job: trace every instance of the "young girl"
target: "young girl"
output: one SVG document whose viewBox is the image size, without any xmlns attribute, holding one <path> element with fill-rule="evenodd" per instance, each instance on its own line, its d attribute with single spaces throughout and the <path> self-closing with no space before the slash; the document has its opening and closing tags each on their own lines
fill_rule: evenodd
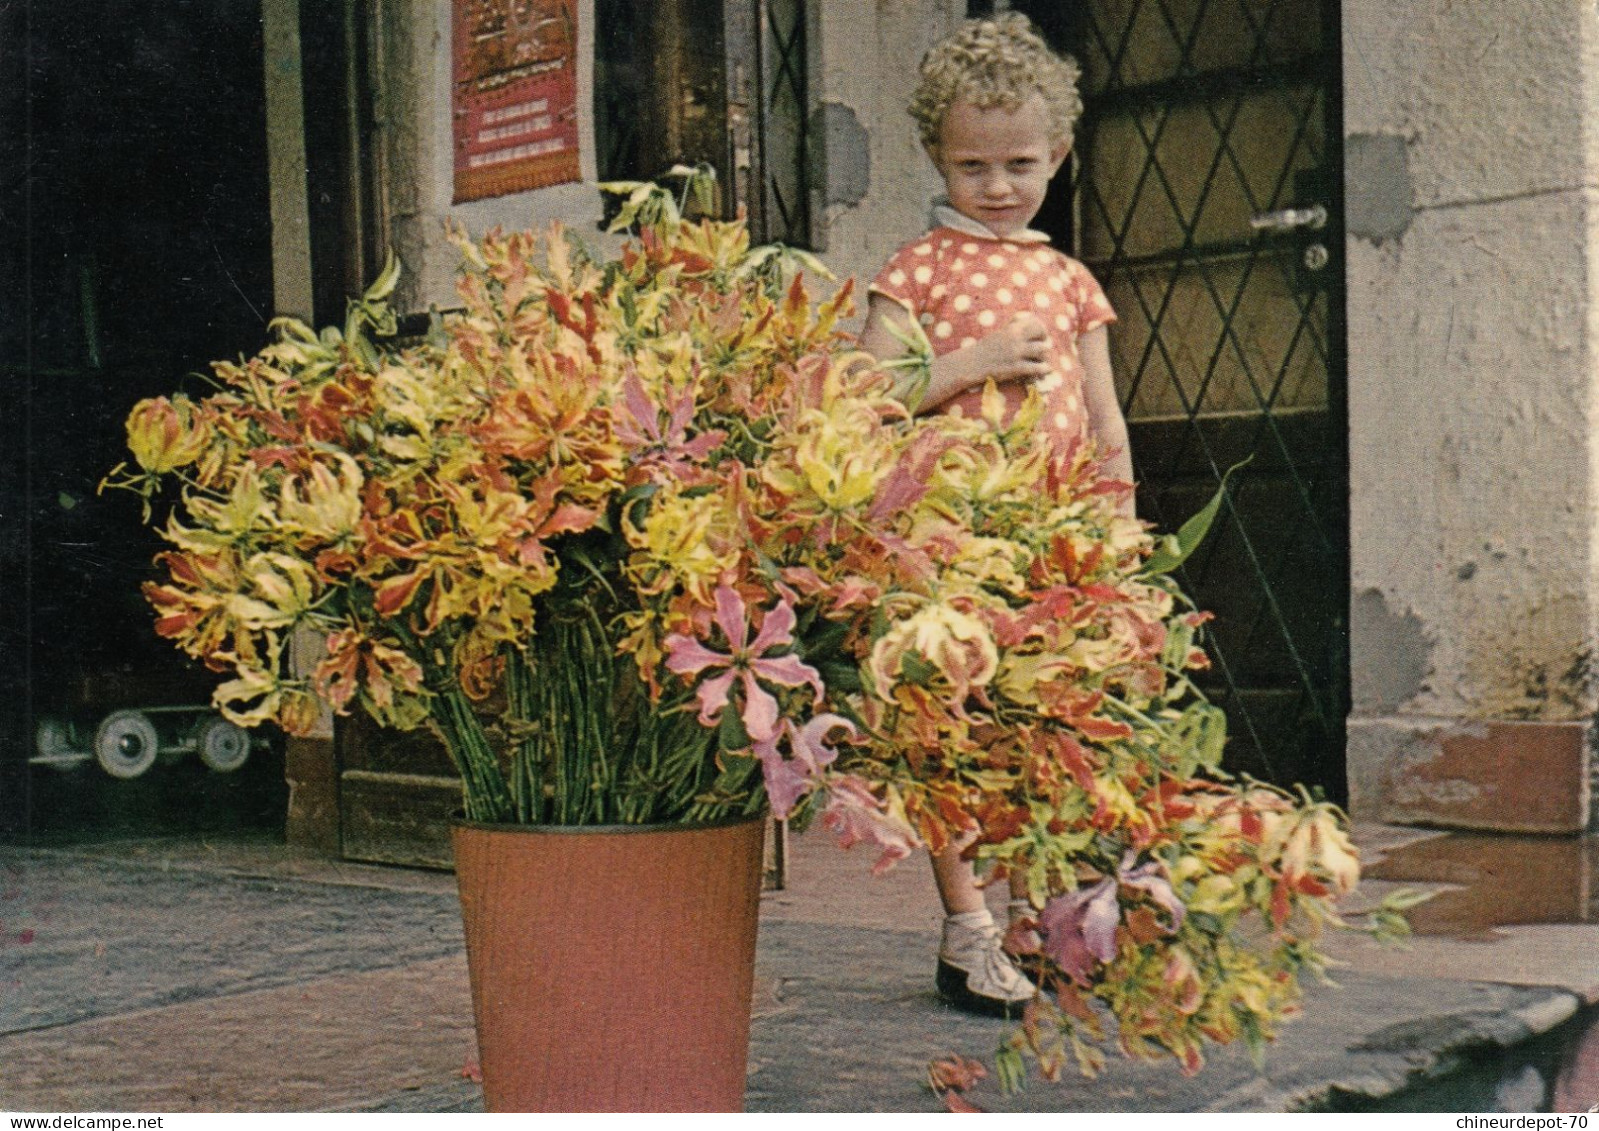
<svg viewBox="0 0 1599 1131">
<path fill-rule="evenodd" d="M 1045 400 L 1041 426 L 1062 446 L 1090 436 L 1108 457 L 1107 476 L 1131 483 L 1127 431 L 1114 388 L 1105 326 L 1116 316 L 1085 266 L 1048 246 L 1048 237 L 1028 227 L 1042 205 L 1047 186 L 1070 150 L 1073 126 L 1081 112 L 1075 63 L 1054 54 L 1020 14 L 967 22 L 959 32 L 932 48 L 921 62 L 921 81 L 909 108 L 927 152 L 944 180 L 947 198 L 935 204 L 931 230 L 899 249 L 872 282 L 862 345 L 881 360 L 905 353 L 892 327 L 918 320 L 936 355 L 917 411 L 977 414 L 986 382 L 995 381 L 1010 418 L 1032 385 Z M 959 845 L 933 857 L 933 871 L 945 912 L 937 975 L 938 990 L 953 1004 L 978 1013 L 1012 1015 L 1034 994 L 1034 987 L 1001 950 L 1002 937 Z M 1034 912 L 1013 882 L 1010 917 L 1030 916 Z M 1123 504 L 1131 515 L 1131 491 Z"/>
</svg>

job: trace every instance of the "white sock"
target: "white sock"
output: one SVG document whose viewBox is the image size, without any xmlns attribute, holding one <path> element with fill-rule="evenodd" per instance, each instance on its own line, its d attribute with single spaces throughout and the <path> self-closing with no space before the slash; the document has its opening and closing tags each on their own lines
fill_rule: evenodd
<svg viewBox="0 0 1599 1131">
<path fill-rule="evenodd" d="M 986 927 L 993 925 L 993 916 L 986 908 L 967 912 L 947 915 L 945 919 L 945 929 L 952 927 L 973 931 L 979 931 Z"/>
</svg>

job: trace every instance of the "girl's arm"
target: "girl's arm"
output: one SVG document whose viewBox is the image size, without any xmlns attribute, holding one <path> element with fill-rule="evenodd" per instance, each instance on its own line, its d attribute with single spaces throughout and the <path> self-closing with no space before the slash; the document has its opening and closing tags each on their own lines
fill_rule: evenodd
<svg viewBox="0 0 1599 1131">
<path fill-rule="evenodd" d="M 928 386 L 918 405 L 918 412 L 929 411 L 963 391 L 991 377 L 997 382 L 1042 377 L 1049 371 L 1050 341 L 1044 325 L 1032 314 L 1022 314 L 1005 327 L 990 332 L 974 344 L 942 355 L 933 360 Z M 902 357 L 908 351 L 887 326 L 905 327 L 911 316 L 902 306 L 882 294 L 870 294 L 868 316 L 861 337 L 862 348 L 883 362 Z M 895 391 L 902 396 L 909 392 L 908 383 Z"/>
<path fill-rule="evenodd" d="M 1116 391 L 1108 346 L 1108 332 L 1103 325 L 1078 336 L 1079 355 L 1085 371 L 1084 388 L 1090 433 L 1102 452 L 1113 453 L 1105 466 L 1108 477 L 1130 484 L 1134 482 L 1128 431 Z M 1130 492 L 1122 505 L 1129 518 L 1134 516 L 1134 500 Z"/>
</svg>

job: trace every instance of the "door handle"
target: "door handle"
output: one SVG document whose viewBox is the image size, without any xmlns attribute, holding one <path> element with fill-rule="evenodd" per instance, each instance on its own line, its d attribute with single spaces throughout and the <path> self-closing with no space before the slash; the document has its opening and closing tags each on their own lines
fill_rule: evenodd
<svg viewBox="0 0 1599 1131">
<path fill-rule="evenodd" d="M 1314 231 L 1322 229 L 1328 221 L 1328 212 L 1324 205 L 1318 203 L 1305 207 L 1291 207 L 1255 214 L 1250 219 L 1251 228 L 1256 232 L 1287 233 L 1300 230 Z"/>
</svg>

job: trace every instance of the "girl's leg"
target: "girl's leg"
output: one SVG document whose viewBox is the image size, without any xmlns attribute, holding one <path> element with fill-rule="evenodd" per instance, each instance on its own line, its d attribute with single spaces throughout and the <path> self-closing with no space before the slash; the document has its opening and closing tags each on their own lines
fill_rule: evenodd
<svg viewBox="0 0 1599 1131">
<path fill-rule="evenodd" d="M 984 910 L 986 906 L 982 890 L 977 886 L 973 864 L 961 858 L 961 847 L 953 846 L 931 856 L 932 868 L 936 885 L 946 916 Z"/>
</svg>

